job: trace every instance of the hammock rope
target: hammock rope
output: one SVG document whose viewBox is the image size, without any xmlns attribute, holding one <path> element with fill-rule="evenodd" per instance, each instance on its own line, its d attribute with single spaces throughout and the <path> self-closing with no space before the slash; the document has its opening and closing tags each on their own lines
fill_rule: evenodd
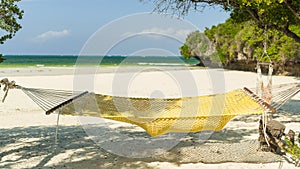
<svg viewBox="0 0 300 169">
<path fill-rule="evenodd" d="M 269 104 L 270 104 L 273 96 L 272 93 L 272 81 L 273 67 L 273 63 L 269 55 L 268 56 L 267 47 L 268 49 L 267 42 L 268 37 L 267 33 L 268 29 L 266 24 L 264 30 L 263 49 L 263 53 L 259 60 L 258 60 L 256 68 L 257 70 L 257 79 L 256 94 L 263 99 Z M 270 146 L 269 142 L 268 142 L 266 130 L 267 130 L 267 123 L 270 118 L 268 114 L 268 111 L 264 111 L 261 116 L 262 120 L 263 131 L 265 140 L 268 146 Z M 262 74 L 261 66 L 268 66 L 267 80 L 267 84 L 265 86 L 264 84 Z M 264 58 L 266 56 L 269 62 L 261 62 Z"/>
<path fill-rule="evenodd" d="M 273 97 L 271 102 L 271 106 L 275 109 L 278 110 L 280 108 L 288 101 L 293 97 L 298 94 L 300 89 L 300 85 L 296 83 L 292 83 L 294 84 L 289 84 L 289 86 L 283 85 L 282 85 L 277 86 L 277 88 L 274 87 L 273 90 Z M 275 90 L 276 88 L 277 90 Z M 288 87 L 290 88 L 287 88 Z"/>
<path fill-rule="evenodd" d="M 4 84 L 3 92 L 4 90 L 5 94 L 2 100 L 2 102 L 4 102 L 8 94 L 9 89 L 20 89 L 41 108 L 47 113 L 45 114 L 50 114 L 62 107 L 67 105 L 71 103 L 75 100 L 89 93 L 88 91 L 83 91 L 85 92 L 79 91 L 62 90 L 50 89 L 29 88 L 28 88 L 17 85 L 16 85 L 15 81 L 11 81 L 11 83 L 7 78 L 0 80 L 0 89 L 2 84 L 3 86 Z"/>
<path fill-rule="evenodd" d="M 47 115 L 64 106 L 81 97 L 89 93 L 86 91 L 83 92 L 79 91 L 57 90 L 51 89 L 45 89 L 27 88 L 21 87 L 20 89 L 35 102 L 45 111 Z"/>
<path fill-rule="evenodd" d="M 256 90 L 256 94 L 263 99 L 269 104 L 271 103 L 272 97 L 272 82 L 273 66 L 272 62 L 268 63 L 264 63 L 258 62 L 256 68 L 257 66 L 257 81 Z M 264 137 L 266 142 L 268 146 L 270 146 L 269 142 L 267 138 L 267 123 L 269 119 L 268 111 L 264 111 L 261 116 L 263 129 Z M 262 65 L 267 65 L 269 69 L 268 70 L 267 83 L 266 88 L 263 81 L 263 80 L 261 68 Z M 270 59 L 269 55 L 267 53 L 266 47 L 264 42 L 264 54 L 266 54 L 269 58 Z M 262 57 L 263 59 L 263 56 Z"/>
<path fill-rule="evenodd" d="M 273 69 L 273 65 L 272 60 L 270 63 L 266 63 L 258 62 L 256 68 L 257 66 L 257 81 L 256 92 L 258 95 L 260 97 L 265 100 L 268 104 L 270 104 L 273 96 L 272 93 L 272 79 Z M 265 140 L 268 146 L 270 146 L 269 142 L 268 142 L 266 130 L 267 130 L 267 121 L 269 120 L 268 111 L 264 111 L 261 116 L 262 120 L 263 131 Z M 264 84 L 262 76 L 262 72 L 261 67 L 262 66 L 267 64 L 268 68 L 267 83 L 265 86 Z M 263 56 L 265 53 L 268 57 L 270 60 L 270 58 L 267 53 L 265 43 L 264 44 L 264 52 Z M 263 58 L 263 57 L 264 56 L 260 57 Z"/>
<path fill-rule="evenodd" d="M 158 136 L 165 133 L 172 132 L 196 132 L 206 130 L 212 130 L 216 131 L 220 130 L 234 117 L 240 115 L 261 114 L 266 111 L 269 112 L 277 112 L 272 106 L 278 108 L 288 100 L 300 91 L 300 83 L 288 84 L 276 86 L 283 89 L 278 89 L 274 85 L 274 100 L 269 104 L 263 99 L 247 88 L 230 91 L 226 93 L 210 95 L 181 98 L 139 98 L 123 97 L 95 94 L 87 92 L 61 90 L 28 88 L 19 86 L 14 84 L 10 88 L 20 89 L 48 114 L 59 111 L 59 114 L 68 115 L 99 117 L 128 123 L 140 126 L 148 133 L 152 136 Z M 73 106 L 80 107 L 82 114 L 78 114 Z M 96 106 L 91 104 L 96 101 Z"/>
<path fill-rule="evenodd" d="M 11 89 L 15 88 L 16 84 L 15 85 L 15 81 L 11 81 L 11 82 L 6 78 L 5 78 L 1 80 L 0 83 L 0 89 L 2 84 L 3 86 L 4 84 L 3 90 L 5 93 L 4 98 L 3 96 L 2 102 L 4 102 L 8 94 L 9 89 Z"/>
</svg>

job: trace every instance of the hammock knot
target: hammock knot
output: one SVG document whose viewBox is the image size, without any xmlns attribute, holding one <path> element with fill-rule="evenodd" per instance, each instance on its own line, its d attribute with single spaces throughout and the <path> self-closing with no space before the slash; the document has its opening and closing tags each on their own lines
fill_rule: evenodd
<svg viewBox="0 0 300 169">
<path fill-rule="evenodd" d="M 2 100 L 2 102 L 4 102 L 7 96 L 9 89 L 20 88 L 21 88 L 20 86 L 16 85 L 16 82 L 14 81 L 10 81 L 6 78 L 5 78 L 1 80 L 0 83 L 0 89 L 3 85 L 4 86 L 3 89 L 4 93 L 5 92 L 4 96 Z"/>
</svg>

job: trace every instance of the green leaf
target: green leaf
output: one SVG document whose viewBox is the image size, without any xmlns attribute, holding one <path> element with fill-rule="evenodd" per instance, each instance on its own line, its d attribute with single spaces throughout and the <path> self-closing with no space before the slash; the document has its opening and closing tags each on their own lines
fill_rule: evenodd
<svg viewBox="0 0 300 169">
<path fill-rule="evenodd" d="M 7 39 L 11 39 L 15 35 L 18 30 L 22 28 L 20 24 L 16 21 L 18 21 L 18 19 L 22 19 L 24 11 L 20 10 L 16 4 L 14 4 L 18 2 L 21 0 L 1 0 L 0 11 L 0 28 L 3 32 L 3 33 L 0 37 L 0 44 L 3 44 Z"/>
</svg>

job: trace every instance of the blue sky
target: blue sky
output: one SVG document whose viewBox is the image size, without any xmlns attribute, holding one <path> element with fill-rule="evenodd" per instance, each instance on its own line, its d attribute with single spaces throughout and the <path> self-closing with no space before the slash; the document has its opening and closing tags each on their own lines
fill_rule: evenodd
<svg viewBox="0 0 300 169">
<path fill-rule="evenodd" d="M 19 3 L 19 7 L 25 11 L 24 17 L 20 22 L 23 28 L 19 31 L 13 39 L 9 40 L 3 45 L 0 46 L 0 52 L 5 55 L 14 54 L 20 55 L 25 54 L 46 55 L 50 54 L 55 55 L 78 55 L 92 35 L 98 30 L 108 25 L 112 22 L 118 20 L 123 20 L 121 18 L 139 13 L 152 12 L 155 6 L 152 2 L 141 2 L 137 0 L 55 0 L 23 0 Z M 224 12 L 220 9 L 207 8 L 204 12 L 192 12 L 184 18 L 201 30 L 223 22 L 229 17 L 229 14 Z M 124 43 L 118 47 L 114 47 L 115 51 L 111 54 L 117 54 L 124 55 L 128 54 L 127 49 L 142 42 L 149 45 L 150 41 L 145 38 L 136 42 Z M 131 19 L 121 26 L 114 27 L 115 31 L 124 30 L 128 31 L 129 27 L 124 29 L 124 25 L 130 25 L 134 30 L 134 26 L 139 26 L 149 24 L 150 20 L 146 19 L 137 22 Z M 178 47 L 173 47 L 179 44 L 173 44 L 162 38 L 159 42 L 168 48 L 173 48 L 173 52 L 178 53 Z M 174 31 L 172 23 L 167 23 L 170 25 L 160 28 L 167 30 L 172 33 L 179 33 Z M 109 30 L 102 39 L 103 44 L 107 39 L 115 33 Z M 148 26 L 148 30 L 156 30 L 159 28 Z M 167 24 L 164 20 L 160 24 Z M 131 51 L 131 53 L 137 53 L 137 51 Z M 144 49 L 136 49 L 141 51 Z M 170 44 L 169 47 L 165 44 Z M 163 30 L 157 30 L 161 32 Z"/>
</svg>

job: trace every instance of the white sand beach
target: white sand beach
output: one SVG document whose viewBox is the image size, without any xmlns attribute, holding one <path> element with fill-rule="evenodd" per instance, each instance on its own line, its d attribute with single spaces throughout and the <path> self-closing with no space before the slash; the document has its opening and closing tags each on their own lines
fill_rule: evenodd
<svg viewBox="0 0 300 169">
<path fill-rule="evenodd" d="M 122 148 L 115 154 L 114 146 L 127 147 L 134 140 L 139 140 L 153 141 L 141 128 L 127 124 L 104 119 L 97 127 L 98 132 L 103 134 L 103 140 L 111 140 L 99 145 L 95 143 L 82 125 L 82 119 L 72 116 L 60 116 L 59 127 L 58 144 L 55 144 L 55 135 L 57 114 L 46 115 L 35 103 L 19 89 L 10 90 L 4 103 L 0 103 L 0 168 L 108 168 L 124 169 L 135 168 L 151 168 L 155 169 L 162 168 L 186 169 L 191 168 L 213 168 L 217 169 L 234 168 L 279 168 L 286 169 L 295 168 L 293 164 L 289 163 L 280 156 L 270 153 L 257 151 L 258 145 L 258 125 L 259 115 L 254 115 L 237 117 L 228 123 L 222 131 L 215 132 L 206 140 L 202 140 L 201 134 L 190 133 L 181 138 L 179 142 L 166 151 L 162 148 L 156 156 L 133 158 L 126 157 L 126 155 L 134 152 L 123 152 Z M 225 92 L 244 87 L 255 88 L 257 75 L 251 72 L 231 71 L 218 69 L 210 70 L 194 68 L 190 70 L 186 69 L 178 69 L 148 68 L 136 69 L 124 68 L 120 69 L 112 68 L 99 69 L 93 74 L 88 69 L 76 70 L 69 68 L 13 68 L 5 69 L 1 68 L 0 73 L 0 79 L 5 78 L 16 81 L 18 85 L 26 87 L 67 90 L 86 90 L 97 93 L 112 95 L 117 95 L 139 97 L 177 97 L 194 96 Z M 298 94 L 274 115 L 274 119 L 280 121 L 286 125 L 286 131 L 292 129 L 299 133 L 300 129 L 300 94 Z M 273 76 L 273 85 L 300 82 L 298 77 Z M 133 136 L 128 139 L 123 139 L 117 135 L 124 134 Z M 114 129 L 114 134 L 105 134 L 107 129 Z M 5 92 L 0 91 L 1 100 Z M 169 144 L 166 140 L 162 143 Z"/>
</svg>

